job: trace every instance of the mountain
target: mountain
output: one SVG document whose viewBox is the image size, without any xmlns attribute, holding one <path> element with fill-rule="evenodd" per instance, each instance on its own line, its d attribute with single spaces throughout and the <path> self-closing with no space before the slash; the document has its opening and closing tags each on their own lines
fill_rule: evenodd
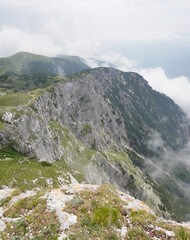
<svg viewBox="0 0 190 240">
<path fill-rule="evenodd" d="M 89 67 L 82 62 L 79 57 L 71 56 L 65 56 L 63 55 L 59 57 L 50 58 L 50 57 L 43 56 L 29 53 L 25 52 L 20 52 L 10 57 L 2 58 L 0 58 L 0 73 L 2 74 L 8 72 L 12 72 L 18 74 L 23 74 L 46 73 L 58 75 L 66 75 L 75 73 L 81 71 L 81 70 L 89 68 Z"/>
<path fill-rule="evenodd" d="M 77 181 L 96 184 L 113 183 L 123 190 L 128 192 L 133 196 L 140 199 L 150 205 L 156 213 L 165 217 L 171 216 L 177 220 L 188 219 L 190 212 L 189 198 L 179 183 L 189 184 L 188 181 L 190 173 L 184 164 L 177 168 L 171 160 L 164 160 L 164 156 L 173 150 L 173 153 L 184 146 L 189 140 L 190 128 L 184 112 L 168 97 L 153 90 L 139 74 L 131 72 L 127 73 L 111 68 L 97 68 L 82 71 L 78 73 L 60 78 L 57 83 L 44 89 L 39 89 L 29 92 L 22 92 L 7 94 L 0 97 L 0 142 L 1 146 L 0 153 L 1 163 L 0 174 L 1 178 L 0 186 L 19 187 L 29 188 L 50 186 L 57 187 L 64 183 L 70 183 L 74 177 Z M 159 171 L 159 177 L 154 175 L 155 170 Z M 176 169 L 171 174 L 170 169 Z M 184 170 L 186 175 L 183 175 Z"/>
<path fill-rule="evenodd" d="M 29 91 L 34 90 L 40 88 L 45 88 L 57 82 L 62 79 L 64 75 L 69 75 L 81 71 L 90 67 L 84 64 L 82 59 L 78 57 L 72 56 L 61 55 L 57 57 L 52 58 L 24 52 L 20 52 L 10 57 L 4 58 L 0 58 L 0 93 L 12 92 Z"/>
</svg>

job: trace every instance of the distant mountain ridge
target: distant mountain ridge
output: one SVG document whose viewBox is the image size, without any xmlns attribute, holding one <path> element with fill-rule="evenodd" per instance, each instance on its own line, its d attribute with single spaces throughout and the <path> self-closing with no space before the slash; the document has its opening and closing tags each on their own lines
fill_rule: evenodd
<svg viewBox="0 0 190 240">
<path fill-rule="evenodd" d="M 18 53 L 17 53 L 12 56 L 4 58 L 0 58 L 0 74 L 8 72 L 12 72 L 16 74 L 25 74 L 46 73 L 58 75 L 66 75 L 75 73 L 88 68 L 90 67 L 83 63 L 79 57 L 62 55 L 59 57 L 48 57 L 40 55 L 24 52 L 20 52 Z"/>
</svg>

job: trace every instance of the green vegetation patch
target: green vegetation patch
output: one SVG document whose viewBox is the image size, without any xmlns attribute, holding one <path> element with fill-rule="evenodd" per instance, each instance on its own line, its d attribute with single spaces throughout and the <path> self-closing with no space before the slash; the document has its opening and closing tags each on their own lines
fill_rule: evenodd
<svg viewBox="0 0 190 240">
<path fill-rule="evenodd" d="M 126 152 L 134 165 L 141 168 L 145 167 L 145 163 L 144 159 L 143 159 L 137 155 L 134 151 L 127 149 L 125 149 Z"/>
<path fill-rule="evenodd" d="M 149 139 L 151 128 L 159 132 L 162 138 L 166 144 L 174 149 L 179 149 L 183 144 L 179 143 L 178 138 L 179 136 L 178 131 L 181 127 L 179 124 L 184 114 L 176 104 L 169 98 L 164 95 L 152 90 L 149 85 L 145 83 L 141 76 L 134 73 L 119 73 L 112 76 L 112 77 L 110 86 L 107 89 L 105 96 L 106 99 L 109 99 L 113 112 L 118 112 L 120 116 L 118 117 L 123 118 L 128 138 L 130 140 L 130 144 L 134 150 L 146 156 L 153 156 L 158 154 L 147 147 L 147 141 L 151 139 Z M 120 121 L 116 120 L 117 124 L 120 124 Z M 104 71 L 109 71 L 109 69 L 104 69 Z M 184 142 L 186 141 L 184 137 Z M 160 153 L 161 156 L 161 150 Z"/>
<path fill-rule="evenodd" d="M 0 129 L 1 131 L 4 127 L 4 123 L 0 122 Z"/>
<path fill-rule="evenodd" d="M 92 132 L 92 128 L 91 125 L 88 124 L 84 124 L 83 127 L 82 132 L 81 130 L 80 136 L 85 136 L 90 133 Z"/>
<path fill-rule="evenodd" d="M 12 239 L 30 239 L 34 240 L 53 239 L 58 239 L 60 223 L 57 220 L 57 216 L 55 212 L 50 212 L 52 211 L 47 210 L 46 203 L 46 199 L 39 198 L 44 195 L 44 192 L 40 192 L 35 196 L 29 198 L 25 198 L 17 202 L 17 203 L 10 207 L 10 209 L 4 213 L 5 216 L 14 217 L 19 216 L 20 218 L 16 222 L 12 222 L 8 223 L 4 231 L 0 233 L 0 237 L 5 240 Z M 29 238 L 29 234 L 33 236 L 32 238 Z"/>
<path fill-rule="evenodd" d="M 181 163 L 177 165 L 177 167 L 176 165 L 172 171 L 174 176 L 179 179 L 186 183 L 190 184 L 190 172 L 184 164 Z"/>
<path fill-rule="evenodd" d="M 181 227 L 177 232 L 178 239 L 185 240 L 189 240 L 190 238 L 190 230 L 184 229 L 186 228 Z"/>
<path fill-rule="evenodd" d="M 82 237 L 80 239 L 88 239 L 90 238 L 95 239 L 100 237 L 102 239 L 118 239 L 116 228 L 120 228 L 124 222 L 124 217 L 120 211 L 122 207 L 123 203 L 119 197 L 114 187 L 112 186 L 102 185 L 96 190 L 92 191 L 86 190 L 79 192 L 75 198 L 69 203 L 67 205 L 64 211 L 77 215 L 77 223 L 70 228 L 71 232 L 76 232 L 68 237 L 71 239 L 79 239 L 80 235 Z"/>
<path fill-rule="evenodd" d="M 151 236 L 150 238 L 146 233 L 146 232 L 141 229 L 137 227 L 133 227 L 135 228 L 131 228 L 128 232 L 126 236 L 126 239 L 129 240 L 135 240 L 139 239 L 140 240 L 140 239 L 147 240 L 151 240 Z"/>
<path fill-rule="evenodd" d="M 70 183 L 70 178 L 67 173 L 67 171 L 62 165 L 61 169 L 60 166 L 56 166 L 55 164 L 43 163 L 38 162 L 36 159 L 30 159 L 22 157 L 20 158 L 14 158 L 2 160 L 0 162 L 1 165 L 0 170 L 0 188 L 2 188 L 2 186 L 8 186 L 13 188 L 18 187 L 23 189 L 32 189 L 35 187 L 45 188 L 50 186 L 55 187 L 59 187 L 59 184 L 58 177 L 62 177 L 67 183 Z M 48 183 L 47 179 L 50 179 L 51 184 L 49 183 Z"/>
<path fill-rule="evenodd" d="M 24 156 L 24 155 L 15 150 L 11 145 L 5 147 L 1 149 L 0 150 L 0 161 L 1 159 L 10 158 L 15 158 L 13 159 L 17 158 L 20 158 Z"/>
<path fill-rule="evenodd" d="M 157 222 L 157 226 L 158 226 L 169 231 L 173 231 L 175 234 L 175 239 L 180 240 L 189 240 L 190 238 L 190 230 L 189 228 L 185 228 L 174 225 L 171 225 L 165 222 Z M 157 231 L 157 236 L 161 238 L 160 239 L 168 239 L 167 237 L 163 238 L 165 237 L 162 235 L 162 237 L 160 232 L 160 236 Z M 162 233 L 163 234 L 163 231 Z"/>
<path fill-rule="evenodd" d="M 128 161 L 129 159 L 129 158 L 125 152 L 117 151 L 105 151 L 106 155 L 113 161 L 117 163 L 118 161 L 118 163 L 122 161 Z"/>
<path fill-rule="evenodd" d="M 190 212 L 189 200 L 188 200 L 183 197 L 177 196 L 179 197 L 177 197 L 172 194 L 173 190 L 172 188 L 173 184 L 173 181 L 171 186 L 170 184 L 170 181 L 167 182 L 163 181 L 164 184 L 167 184 L 168 187 L 169 185 L 168 189 L 165 188 L 152 181 L 147 179 L 147 180 L 149 183 L 153 188 L 155 192 L 160 198 L 163 204 L 164 205 L 159 205 L 160 209 L 160 210 L 165 211 L 167 210 L 171 215 L 173 219 L 179 222 L 182 221 L 188 221 Z M 172 192 L 169 192 L 171 188 Z M 174 185 L 176 189 L 176 187 L 178 186 Z"/>
<path fill-rule="evenodd" d="M 30 96 L 26 93 L 16 93 L 14 94 L 9 94 L 2 96 L 0 96 L 0 108 L 12 107 L 16 107 L 18 106 L 27 104 L 32 98 L 32 96 Z"/>
<path fill-rule="evenodd" d="M 141 227 L 145 227 L 149 225 L 149 224 L 153 224 L 157 218 L 157 216 L 156 218 L 153 214 L 147 213 L 147 212 L 143 210 L 138 210 L 140 211 L 131 211 L 131 223 L 132 221 L 133 225 L 138 226 L 140 225 Z"/>
<path fill-rule="evenodd" d="M 24 214 L 27 214 L 27 212 L 35 208 L 37 205 L 42 204 L 42 199 L 40 197 L 44 195 L 47 190 L 46 189 L 39 191 L 37 194 L 31 197 L 28 197 L 21 199 L 18 201 L 4 212 L 4 217 L 15 218 L 20 217 Z M 9 196 L 12 197 L 12 196 L 13 195 Z"/>
<path fill-rule="evenodd" d="M 10 201 L 12 198 L 13 197 L 18 195 L 23 192 L 21 191 L 23 190 L 17 189 L 15 190 L 14 190 L 12 194 L 9 196 L 8 196 L 5 198 L 0 199 L 0 207 L 7 206 Z"/>
<path fill-rule="evenodd" d="M 8 197 L 1 199 L 0 200 L 0 207 L 2 207 L 8 203 L 11 199 L 11 196 L 8 196 Z"/>
</svg>

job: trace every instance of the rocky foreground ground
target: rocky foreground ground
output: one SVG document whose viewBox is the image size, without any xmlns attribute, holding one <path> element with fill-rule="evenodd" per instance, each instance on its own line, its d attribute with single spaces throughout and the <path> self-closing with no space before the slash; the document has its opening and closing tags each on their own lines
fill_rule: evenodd
<svg viewBox="0 0 190 240">
<path fill-rule="evenodd" d="M 0 190 L 0 239 L 4 240 L 9 239 L 15 240 L 20 239 L 26 240 L 30 239 L 34 240 L 53 239 L 68 239 L 72 240 L 77 239 L 107 239 L 111 240 L 120 239 L 156 239 L 190 239 L 190 223 L 179 223 L 172 221 L 165 220 L 156 216 L 149 206 L 125 193 L 119 191 L 112 186 L 108 185 L 103 185 L 72 184 L 66 185 L 59 189 L 37 189 L 30 191 L 24 191 L 16 189 L 4 189 Z"/>
</svg>

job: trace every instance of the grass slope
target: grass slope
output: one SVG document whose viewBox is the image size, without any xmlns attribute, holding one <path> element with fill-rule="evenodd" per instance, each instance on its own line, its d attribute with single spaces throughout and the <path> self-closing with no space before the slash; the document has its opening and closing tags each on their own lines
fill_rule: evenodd
<svg viewBox="0 0 190 240">
<path fill-rule="evenodd" d="M 61 182 L 70 183 L 70 176 L 66 168 L 64 168 L 64 163 L 61 163 L 62 167 L 60 169 L 60 165 L 52 164 L 45 162 L 39 162 L 35 159 L 30 159 L 14 150 L 11 146 L 7 146 L 7 147 L 0 149 L 0 188 L 7 186 L 12 188 L 17 187 L 24 189 L 31 189 L 35 187 L 45 188 L 50 186 L 55 187 L 59 187 L 62 183 L 57 179 L 61 178 Z"/>
</svg>

